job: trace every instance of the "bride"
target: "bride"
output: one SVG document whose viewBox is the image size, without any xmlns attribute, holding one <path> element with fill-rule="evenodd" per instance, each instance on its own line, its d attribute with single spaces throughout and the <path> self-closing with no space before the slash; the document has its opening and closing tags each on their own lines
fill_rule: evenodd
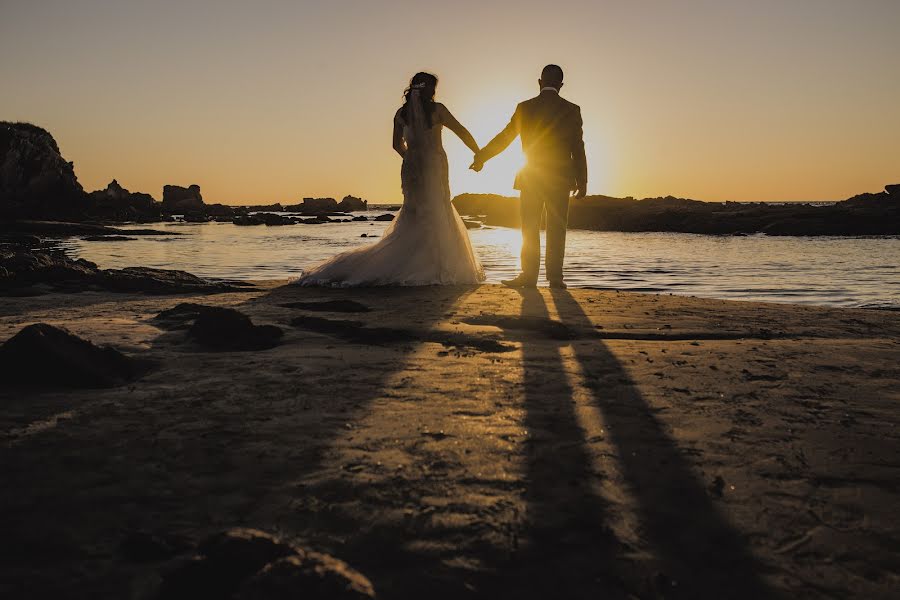
<svg viewBox="0 0 900 600">
<path fill-rule="evenodd" d="M 342 253 L 305 272 L 296 283 L 306 286 L 318 285 L 347 287 L 356 286 L 476 284 L 484 280 L 484 271 L 472 249 L 465 225 L 450 200 L 448 160 L 441 141 L 442 127 L 450 128 L 475 154 L 480 149 L 469 131 L 458 122 L 444 105 L 434 101 L 437 79 L 435 75 L 420 72 L 413 76 L 405 93 L 405 103 L 394 116 L 393 147 L 402 156 L 401 181 L 404 203 L 396 218 L 377 243 Z"/>
</svg>

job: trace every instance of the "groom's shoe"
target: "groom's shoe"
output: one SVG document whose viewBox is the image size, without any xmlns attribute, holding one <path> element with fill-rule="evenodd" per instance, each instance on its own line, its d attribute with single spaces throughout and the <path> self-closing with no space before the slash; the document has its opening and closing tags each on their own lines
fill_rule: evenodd
<svg viewBox="0 0 900 600">
<path fill-rule="evenodd" d="M 561 290 L 567 289 L 567 285 L 564 281 L 560 280 L 556 280 L 558 281 L 550 281 L 549 284 L 549 288 L 554 289 L 563 289 Z"/>
<path fill-rule="evenodd" d="M 536 282 L 528 278 L 523 275 L 520 275 L 510 280 L 502 280 L 501 282 L 504 286 L 512 288 L 536 288 L 537 286 Z"/>
</svg>

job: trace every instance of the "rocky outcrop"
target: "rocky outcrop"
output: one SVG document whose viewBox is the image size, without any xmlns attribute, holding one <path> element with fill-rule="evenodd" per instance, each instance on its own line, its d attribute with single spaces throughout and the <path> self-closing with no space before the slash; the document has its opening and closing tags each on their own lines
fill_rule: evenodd
<svg viewBox="0 0 900 600">
<path fill-rule="evenodd" d="M 157 596 L 160 600 L 187 598 L 232 598 L 236 600 L 269 600 L 283 598 L 298 598 L 340 600 L 371 600 L 376 597 L 372 585 L 367 578 L 342 561 L 328 555 L 295 546 L 267 533 L 255 529 L 236 528 L 212 536 L 202 543 L 196 556 L 175 564 L 164 574 Z"/>
<path fill-rule="evenodd" d="M 274 325 L 255 325 L 248 316 L 234 309 L 222 307 L 204 307 L 200 309 L 194 322 L 188 332 L 189 336 L 208 349 L 224 351 L 261 350 L 271 348 L 279 344 L 283 331 Z"/>
<path fill-rule="evenodd" d="M 95 263 L 82 259 L 72 260 L 63 251 L 28 248 L 23 245 L 0 246 L 0 295 L 21 295 L 31 289 L 37 294 L 46 289 L 62 292 L 79 292 L 87 290 L 107 290 L 117 292 L 141 292 L 153 294 L 207 293 L 218 293 L 246 289 L 238 284 L 210 282 L 183 271 L 138 267 L 119 269 L 99 269 Z"/>
<path fill-rule="evenodd" d="M 368 209 L 368 205 L 367 201 L 351 195 L 346 195 L 337 206 L 338 210 L 343 212 L 364 211 Z"/>
<path fill-rule="evenodd" d="M 133 193 L 123 187 L 114 179 L 105 189 L 91 192 L 89 196 L 90 205 L 87 213 L 93 218 L 115 221 L 127 221 L 148 222 L 159 221 L 162 217 L 161 205 L 149 194 L 138 192 Z"/>
<path fill-rule="evenodd" d="M 374 221 L 393 221 L 395 217 L 392 214 L 386 213 L 385 214 L 379 215 L 374 218 Z"/>
<path fill-rule="evenodd" d="M 64 159 L 54 138 L 49 132 L 35 125 L 24 123 L 0 122 L 0 217 L 11 218 L 79 218 L 87 208 L 87 197 L 75 174 L 73 163 Z"/>
<path fill-rule="evenodd" d="M 63 329 L 44 323 L 37 323 L 24 328 L 0 347 L 0 385 L 76 388 L 104 388 L 123 384 L 138 377 L 145 369 L 142 364 L 109 347 L 100 347 Z"/>
<path fill-rule="evenodd" d="M 154 319 L 158 327 L 169 330 L 188 329 L 188 336 L 207 349 L 221 351 L 257 350 L 272 348 L 278 344 L 283 334 L 280 328 L 270 325 L 254 325 L 248 316 L 232 308 L 208 306 L 194 303 L 182 303 L 158 314 Z"/>
<path fill-rule="evenodd" d="M 635 232 L 676 232 L 706 234 L 752 234 L 816 236 L 821 235 L 900 235 L 900 194 L 885 191 L 878 194 L 863 194 L 842 202 L 821 206 L 799 203 L 772 204 L 758 203 L 715 203 L 669 197 L 643 199 L 590 196 L 570 201 L 569 227 L 575 229 Z M 519 199 L 487 194 L 463 194 L 452 200 L 460 213 L 482 221 L 486 225 L 520 227 Z"/>
<path fill-rule="evenodd" d="M 337 201 L 333 198 L 312 198 L 308 197 L 303 199 L 302 203 L 294 205 L 288 205 L 283 207 L 286 212 L 299 212 L 305 215 L 330 214 L 339 212 Z"/>
<path fill-rule="evenodd" d="M 193 184 L 186 188 L 175 185 L 164 185 L 163 192 L 162 207 L 165 212 L 172 214 L 187 214 L 192 213 L 205 214 L 206 205 L 203 201 L 199 185 Z"/>
<path fill-rule="evenodd" d="M 296 218 L 270 213 L 255 213 L 248 215 L 243 215 L 235 216 L 231 221 L 236 225 L 242 226 L 263 225 L 273 226 L 288 225 L 292 225 L 302 221 Z"/>
</svg>

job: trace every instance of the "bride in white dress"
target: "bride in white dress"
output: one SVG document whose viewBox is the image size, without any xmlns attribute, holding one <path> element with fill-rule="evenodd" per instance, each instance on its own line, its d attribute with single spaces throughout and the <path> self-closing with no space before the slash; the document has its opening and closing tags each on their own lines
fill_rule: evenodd
<svg viewBox="0 0 900 600">
<path fill-rule="evenodd" d="M 442 104 L 433 101 L 438 78 L 428 73 L 416 73 L 405 93 L 406 102 L 397 112 L 394 119 L 394 149 L 402 156 L 401 180 L 404 202 L 396 218 L 377 243 L 342 253 L 305 272 L 296 283 L 307 286 L 401 286 L 475 284 L 484 280 L 484 271 L 472 248 L 465 225 L 451 202 L 448 162 L 441 140 L 442 126 L 451 129 L 475 154 L 479 149 L 473 137 Z"/>
</svg>

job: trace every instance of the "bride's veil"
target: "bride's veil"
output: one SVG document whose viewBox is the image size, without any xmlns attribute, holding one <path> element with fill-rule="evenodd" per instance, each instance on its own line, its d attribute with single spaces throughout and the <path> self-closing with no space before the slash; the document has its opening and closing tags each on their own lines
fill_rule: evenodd
<svg viewBox="0 0 900 600">
<path fill-rule="evenodd" d="M 428 118 L 424 111 L 421 96 L 421 88 L 414 88 L 410 90 L 410 94 L 406 107 L 405 124 L 406 128 L 404 134 L 407 147 L 407 151 L 404 161 L 401 182 L 406 199 L 421 197 L 427 174 L 429 145 L 432 139 L 428 132 Z M 413 203 L 409 203 L 411 209 Z"/>
</svg>

